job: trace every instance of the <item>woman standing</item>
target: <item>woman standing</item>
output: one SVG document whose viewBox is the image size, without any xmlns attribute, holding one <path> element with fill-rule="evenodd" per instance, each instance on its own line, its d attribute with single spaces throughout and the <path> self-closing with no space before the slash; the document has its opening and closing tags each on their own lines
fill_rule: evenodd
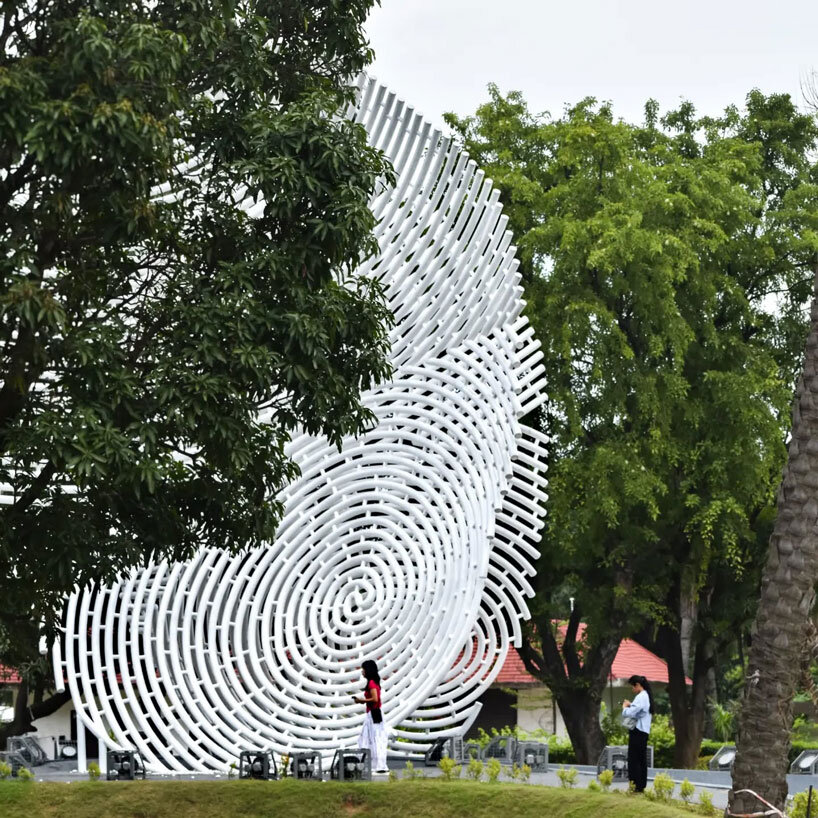
<svg viewBox="0 0 818 818">
<path fill-rule="evenodd" d="M 635 792 L 644 792 L 647 784 L 647 744 L 654 710 L 652 694 L 646 677 L 634 675 L 628 680 L 635 695 L 633 701 L 624 700 L 622 714 L 629 729 L 628 754 L 628 776 Z"/>
<path fill-rule="evenodd" d="M 372 660 L 365 660 L 361 668 L 363 677 L 366 681 L 363 697 L 353 697 L 357 703 L 366 705 L 366 713 L 364 723 L 359 737 L 358 746 L 369 750 L 374 771 L 378 773 L 388 773 L 386 762 L 387 738 L 382 712 L 381 684 L 376 663 Z"/>
</svg>

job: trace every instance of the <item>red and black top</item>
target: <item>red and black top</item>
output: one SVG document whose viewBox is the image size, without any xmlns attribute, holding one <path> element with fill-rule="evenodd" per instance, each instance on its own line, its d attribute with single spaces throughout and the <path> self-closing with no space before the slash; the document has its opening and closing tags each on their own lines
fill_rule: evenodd
<svg viewBox="0 0 818 818">
<path fill-rule="evenodd" d="M 369 712 L 375 707 L 382 707 L 381 694 L 381 688 L 375 681 L 370 679 L 367 683 L 366 689 L 366 693 L 371 696 L 373 691 L 376 695 L 378 699 L 374 702 L 370 701 L 366 701 L 366 711 Z"/>
</svg>

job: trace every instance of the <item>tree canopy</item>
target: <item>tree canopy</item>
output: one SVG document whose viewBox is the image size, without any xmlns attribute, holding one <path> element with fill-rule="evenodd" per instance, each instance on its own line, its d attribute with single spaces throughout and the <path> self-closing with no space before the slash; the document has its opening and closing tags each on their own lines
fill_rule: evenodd
<svg viewBox="0 0 818 818">
<path fill-rule="evenodd" d="M 521 94 L 502 95 L 492 86 L 489 100 L 473 117 L 448 119 L 470 153 L 497 185 L 519 243 L 530 318 L 543 345 L 549 401 L 539 421 L 551 440 L 550 487 L 535 606 L 536 633 L 524 651 L 525 662 L 554 690 L 580 761 L 594 761 L 603 739 L 598 724 L 600 698 L 621 636 L 640 632 L 669 663 L 677 749 L 683 754 L 700 741 L 705 682 L 718 639 L 734 638 L 735 625 L 749 620 L 755 591 L 783 458 L 789 406 L 805 330 L 803 307 L 810 293 L 811 270 L 818 247 L 818 188 L 810 159 L 818 134 L 813 118 L 799 113 L 787 95 L 748 94 L 745 109 L 730 108 L 719 118 L 698 117 L 689 103 L 660 117 L 656 103 L 647 103 L 644 124 L 616 121 L 610 106 L 588 98 L 556 117 L 531 115 Z M 559 645 L 551 621 L 566 615 L 569 594 L 577 601 Z M 697 680 L 692 695 L 683 681 L 687 671 Z M 698 720 L 684 741 L 688 717 Z M 580 618 L 588 625 L 579 641 Z"/>
<path fill-rule="evenodd" d="M 338 114 L 351 98 L 350 82 L 371 57 L 361 26 L 374 0 L 319 2 L 292 0 L 135 2 L 127 0 L 9 0 L 0 13 L 0 412 L 0 598 L 0 637 L 7 639 L 0 653 L 21 660 L 40 621 L 52 621 L 64 592 L 91 579 L 103 579 L 144 559 L 183 559 L 203 543 L 234 549 L 258 545 L 273 536 L 282 511 L 276 493 L 297 472 L 284 447 L 296 429 L 326 436 L 335 443 L 368 427 L 373 417 L 360 401 L 360 392 L 387 374 L 389 312 L 378 281 L 352 279 L 351 270 L 376 249 L 368 198 L 391 171 L 382 155 L 368 147 L 364 130 Z"/>
</svg>

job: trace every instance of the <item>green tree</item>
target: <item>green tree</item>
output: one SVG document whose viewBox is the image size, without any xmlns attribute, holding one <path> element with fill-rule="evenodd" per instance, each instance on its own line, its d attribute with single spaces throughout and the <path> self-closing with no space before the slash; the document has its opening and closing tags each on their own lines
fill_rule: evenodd
<svg viewBox="0 0 818 818">
<path fill-rule="evenodd" d="M 284 447 L 296 428 L 336 442 L 369 426 L 373 415 L 360 403 L 360 392 L 388 374 L 388 308 L 378 282 L 351 279 L 350 272 L 376 248 L 368 197 L 391 171 L 383 157 L 367 145 L 364 130 L 337 113 L 353 96 L 348 83 L 371 58 L 361 25 L 375 1 L 319 2 L 312 0 L 183 0 L 148 2 L 77 0 L 8 0 L 0 12 L 0 404 L 0 656 L 37 673 L 32 655 L 41 623 L 52 624 L 65 591 L 151 558 L 184 559 L 204 542 L 238 550 L 272 538 L 282 511 L 276 492 L 297 473 Z"/>
<path fill-rule="evenodd" d="M 796 348 L 804 336 L 803 308 L 816 241 L 810 229 L 818 196 L 807 157 L 817 141 L 813 118 L 799 114 L 787 96 L 750 93 L 745 110 L 730 109 L 719 119 L 698 118 L 689 103 L 659 119 L 656 103 L 648 102 L 644 125 L 616 121 L 609 106 L 586 99 L 557 118 L 531 115 L 519 93 L 503 96 L 492 86 L 490 100 L 468 119 L 447 118 L 471 154 L 496 182 L 519 244 L 530 317 L 543 345 L 549 401 L 539 423 L 551 439 L 550 486 L 531 637 L 522 653 L 528 668 L 553 689 L 579 760 L 593 763 L 604 741 L 598 719 L 601 698 L 621 636 L 639 632 L 669 662 L 671 707 L 677 732 L 677 764 L 696 757 L 703 729 L 709 675 L 719 639 L 734 639 L 735 627 L 753 615 L 746 596 L 756 585 L 775 486 L 782 464 Z M 565 626 L 553 627 L 570 594 L 577 601 Z"/>
</svg>

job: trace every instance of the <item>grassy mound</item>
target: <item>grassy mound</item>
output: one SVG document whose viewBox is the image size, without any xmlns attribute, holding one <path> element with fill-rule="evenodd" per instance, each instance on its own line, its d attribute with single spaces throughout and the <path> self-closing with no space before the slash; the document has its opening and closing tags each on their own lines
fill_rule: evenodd
<svg viewBox="0 0 818 818">
<path fill-rule="evenodd" d="M 277 782 L 241 781 L 168 781 L 53 783 L 0 782 L 0 815 L 4 818 L 150 818 L 269 818 L 273 816 L 297 816 L 301 818 L 326 818 L 350 816 L 374 818 L 535 818 L 690 818 L 692 812 L 668 805 L 649 802 L 640 797 L 533 786 L 429 780 L 366 784 L 311 783 L 288 780 Z"/>
</svg>

